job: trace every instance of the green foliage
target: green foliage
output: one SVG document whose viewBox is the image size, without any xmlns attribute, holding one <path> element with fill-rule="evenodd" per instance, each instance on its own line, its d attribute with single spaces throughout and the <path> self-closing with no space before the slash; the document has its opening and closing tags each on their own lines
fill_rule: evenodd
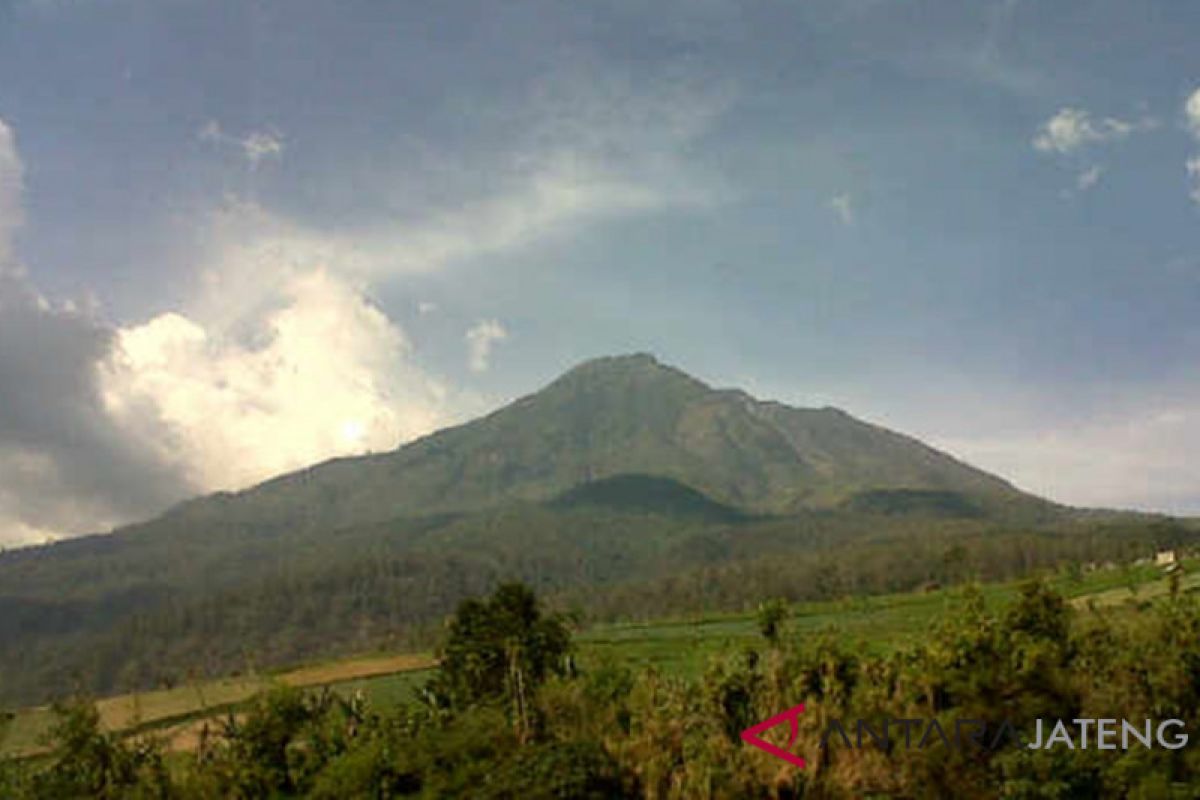
<svg viewBox="0 0 1200 800">
<path fill-rule="evenodd" d="M 776 598 L 760 603 L 757 609 L 756 618 L 761 635 L 772 645 L 776 643 L 782 631 L 783 626 L 789 615 L 790 611 L 788 602 L 782 598 Z"/>
<path fill-rule="evenodd" d="M 514 724 L 522 736 L 527 735 L 532 724 L 531 703 L 538 688 L 549 676 L 566 672 L 569 667 L 567 658 L 571 648 L 570 632 L 561 618 L 544 614 L 534 593 L 522 583 L 500 585 L 487 601 L 469 600 L 463 602 L 450 622 L 447 641 L 440 652 L 438 673 L 430 683 L 430 693 L 440 701 L 461 707 L 479 703 L 499 700 L 511 707 Z"/>
<path fill-rule="evenodd" d="M 3 796 L 15 798 L 59 798 L 63 800 L 91 798 L 102 800 L 165 798 L 174 796 L 175 792 L 165 766 L 161 749 L 152 739 L 129 741 L 101 729 L 98 713 L 89 701 L 75 700 L 55 705 L 56 722 L 48 735 L 53 747 L 46 764 L 35 770 L 23 764 L 0 765 L 0 786 L 4 791 Z"/>
<path fill-rule="evenodd" d="M 557 605 L 582 607 L 591 621 L 752 608 L 765 597 L 781 597 L 793 602 L 902 591 L 933 583 L 949 585 L 971 576 L 994 582 L 1073 562 L 1124 562 L 1146 554 L 1155 539 L 1196 535 L 1148 521 L 1063 521 L 1039 529 L 1013 528 L 989 519 L 940 519 L 814 511 L 721 523 L 702 517 L 582 505 L 559 509 L 525 503 L 454 518 L 408 519 L 325 534 L 268 534 L 251 528 L 234 538 L 196 528 L 160 539 L 112 539 L 104 550 L 86 539 L 0 561 L 0 702 L 39 703 L 76 686 L 106 693 L 155 688 L 192 679 L 378 648 L 424 648 L 431 644 L 433 626 L 465 597 L 489 592 L 501 579 L 523 579 Z"/>
<path fill-rule="evenodd" d="M 1163 594 L 1146 609 L 1077 612 L 1046 582 L 1032 580 L 1002 604 L 988 588 L 965 587 L 959 603 L 906 648 L 879 653 L 856 649 L 835 630 L 799 636 L 782 633 L 770 650 L 731 647 L 714 657 L 701 677 L 690 679 L 631 668 L 610 658 L 590 661 L 579 671 L 559 674 L 528 662 L 528 705 L 540 724 L 524 730 L 512 724 L 511 687 L 496 650 L 509 641 L 538 642 L 538 625 L 547 621 L 527 587 L 507 586 L 486 599 L 463 604 L 448 633 L 445 686 L 461 682 L 466 700 L 441 709 L 422 705 L 374 709 L 361 700 L 276 688 L 216 727 L 197 753 L 168 773 L 153 745 L 128 743 L 99 730 L 95 713 L 83 704 L 62 709 L 53 755 L 42 762 L 0 769 L 0 790 L 13 798 L 102 797 L 255 798 L 262 797 L 680 798 L 701 797 L 1190 797 L 1200 780 L 1200 759 L 1195 748 L 1100 750 L 914 746 L 850 746 L 835 736 L 824 749 L 820 741 L 832 720 L 934 719 L 948 732 L 958 720 L 1017 721 L 1110 717 L 1195 720 L 1200 714 L 1200 608 L 1191 594 Z M 743 728 L 797 702 L 805 703 L 795 748 L 809 763 L 801 772 L 741 743 Z M 563 653 L 554 634 L 543 653 Z"/>
<path fill-rule="evenodd" d="M 327 695 L 316 699 L 296 689 L 280 686 L 257 698 L 241 720 L 230 714 L 224 723 L 223 746 L 214 749 L 202 748 L 199 758 L 213 762 L 213 774 L 223 794 L 238 797 L 264 797 L 276 794 L 293 794 L 307 787 L 311 776 L 308 762 L 324 750 L 318 724 L 329 712 Z"/>
<path fill-rule="evenodd" d="M 856 493 L 844 504 L 848 508 L 861 512 L 888 515 L 921 513 L 935 516 L 958 517 L 982 517 L 986 513 L 969 494 L 954 491 L 929 489 L 878 489 Z"/>
</svg>

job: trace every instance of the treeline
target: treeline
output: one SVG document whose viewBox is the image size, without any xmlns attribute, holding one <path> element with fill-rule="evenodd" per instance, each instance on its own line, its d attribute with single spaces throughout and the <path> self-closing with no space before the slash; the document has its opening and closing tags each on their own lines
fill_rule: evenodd
<svg viewBox="0 0 1200 800">
<path fill-rule="evenodd" d="M 517 506 L 480 516 L 402 521 L 289 542 L 265 540 L 232 549 L 250 531 L 227 532 L 204 546 L 183 535 L 127 551 L 109 542 L 86 542 L 67 548 L 72 558 L 9 554 L 15 566 L 0 575 L 0 705 L 32 705 L 75 690 L 112 694 L 168 686 L 188 680 L 268 669 L 313 659 L 379 648 L 423 648 L 461 598 L 485 593 L 503 580 L 522 579 L 556 606 L 594 621 L 748 609 L 766 597 L 815 600 L 916 589 L 924 585 L 1013 578 L 1070 563 L 1122 563 L 1200 541 L 1200 533 L 1173 521 L 1150 518 L 1059 522 L 1055 527 L 1010 529 L 989 520 L 822 512 L 731 523 L 597 509 L 552 510 L 538 506 Z M 173 563 L 161 581 L 147 582 L 159 560 Z M 191 572 L 168 556 L 192 560 Z M 233 559 L 234 553 L 249 552 L 257 561 Z"/>
<path fill-rule="evenodd" d="M 1012 580 L 1048 570 L 1126 567 L 1161 550 L 1196 547 L 1200 540 L 1198 532 L 1173 522 L 1078 524 L 1048 530 L 958 529 L 929 523 L 921 536 L 886 534 L 860 537 L 844 545 L 817 547 L 799 553 L 783 551 L 736 561 L 681 570 L 678 574 L 647 581 L 632 581 L 598 590 L 569 590 L 555 595 L 555 601 L 575 610 L 585 619 L 600 621 L 642 620 L 707 611 L 743 611 L 753 608 L 766 597 L 781 597 L 793 602 L 816 601 L 944 587 L 971 581 L 992 582 Z"/>
<path fill-rule="evenodd" d="M 62 707 L 52 754 L 41 761 L 0 765 L 0 795 L 16 798 L 470 797 L 475 798 L 857 798 L 861 797 L 1150 798 L 1195 797 L 1200 789 L 1200 749 L 1195 742 L 1200 711 L 1200 609 L 1195 596 L 1176 591 L 1142 608 L 1078 611 L 1035 579 L 1002 609 L 990 608 L 974 588 L 964 588 L 964 603 L 931 628 L 924 640 L 885 655 L 848 649 L 833 631 L 799 640 L 788 633 L 785 603 L 766 604 L 761 615 L 763 638 L 758 645 L 719 654 L 696 681 L 631 670 L 618 663 L 576 664 L 566 626 L 521 586 L 504 585 L 491 598 L 462 604 L 448 629 L 439 671 L 416 702 L 394 708 L 370 708 L 360 700 L 279 688 L 205 731 L 195 752 L 168 755 L 149 735 L 127 740 L 101 730 L 95 712 L 85 703 Z M 1191 741 L 1183 747 L 1133 742 L 1131 747 L 1030 749 L 1008 740 L 906 742 L 899 736 L 857 744 L 854 720 L 916 720 L 923 730 L 955 731 L 961 721 L 999 731 L 1009 721 L 1031 742 L 1035 719 L 1182 720 Z M 744 728 L 801 702 L 805 706 L 791 750 L 808 762 L 800 770 L 742 742 Z M 835 719 L 849 737 L 829 736 Z"/>
</svg>

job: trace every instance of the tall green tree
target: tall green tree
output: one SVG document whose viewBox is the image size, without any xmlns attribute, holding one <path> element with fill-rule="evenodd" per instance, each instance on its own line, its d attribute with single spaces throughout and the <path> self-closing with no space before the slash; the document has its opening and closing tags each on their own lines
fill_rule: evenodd
<svg viewBox="0 0 1200 800">
<path fill-rule="evenodd" d="M 429 687 L 433 696 L 446 705 L 463 706 L 492 701 L 503 701 L 511 708 L 514 724 L 520 735 L 527 736 L 531 726 L 531 706 L 534 692 L 550 675 L 563 674 L 569 669 L 570 631 L 561 616 L 544 614 L 535 593 L 521 582 L 501 585 L 488 600 L 469 599 L 461 603 L 450 623 L 447 641 L 441 649 L 439 670 Z"/>
</svg>

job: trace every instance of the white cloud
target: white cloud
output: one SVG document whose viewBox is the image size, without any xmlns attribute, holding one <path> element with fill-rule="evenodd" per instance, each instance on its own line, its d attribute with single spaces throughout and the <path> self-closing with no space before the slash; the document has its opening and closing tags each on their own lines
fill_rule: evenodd
<svg viewBox="0 0 1200 800">
<path fill-rule="evenodd" d="M 1184 169 L 1187 169 L 1189 185 L 1193 185 L 1188 194 L 1196 204 L 1200 204 L 1200 156 L 1191 156 L 1184 164 Z"/>
<path fill-rule="evenodd" d="M 1196 140 L 1200 143 L 1200 89 L 1196 89 L 1187 100 L 1184 108 L 1186 124 L 1189 131 Z M 1200 156 L 1192 156 L 1184 163 L 1190 187 L 1189 193 L 1192 200 L 1200 205 Z"/>
<path fill-rule="evenodd" d="M 1200 87 L 1193 92 L 1185 103 L 1184 109 L 1186 124 L 1189 130 L 1194 137 L 1200 140 Z"/>
<path fill-rule="evenodd" d="M 176 312 L 163 313 L 143 324 L 119 329 L 114 350 L 102 367 L 102 389 L 107 410 L 130 435 L 157 451 L 162 461 L 178 466 L 195 485 L 208 489 L 236 488 L 333 456 L 388 449 L 446 423 L 446 390 L 415 363 L 411 347 L 401 330 L 364 296 L 360 288 L 324 270 L 295 273 L 281 288 L 278 304 L 255 318 L 205 324 Z M 142 424 L 149 410 L 158 422 L 149 430 Z"/>
<path fill-rule="evenodd" d="M 843 225 L 851 225 L 855 220 L 852 196 L 847 193 L 842 193 L 830 199 L 828 206 L 836 214 Z"/>
<path fill-rule="evenodd" d="M 473 372 L 481 373 L 487 370 L 490 365 L 491 352 L 495 344 L 506 339 L 508 335 L 507 331 L 497 320 L 481 320 L 466 332 L 465 337 L 468 348 L 468 365 Z"/>
<path fill-rule="evenodd" d="M 12 237 L 24 220 L 22 201 L 23 185 L 23 166 L 17 152 L 14 133 L 4 120 L 0 118 L 0 273 L 16 269 L 12 249 Z"/>
<path fill-rule="evenodd" d="M 240 137 L 226 133 L 217 121 L 211 119 L 198 131 L 198 137 L 202 140 L 230 146 L 239 150 L 249 163 L 252 169 L 256 169 L 263 160 L 270 158 L 279 159 L 284 151 L 284 142 L 282 136 L 274 130 L 251 131 Z"/>
<path fill-rule="evenodd" d="M 284 147 L 282 138 L 276 133 L 259 131 L 261 132 L 252 132 L 242 139 L 242 147 L 246 157 L 252 166 L 256 167 L 261 160 L 270 157 L 278 158 L 282 155 Z"/>
<path fill-rule="evenodd" d="M 438 310 L 438 306 L 435 302 L 429 301 L 419 301 L 417 304 L 418 313 L 423 316 L 434 313 Z"/>
<path fill-rule="evenodd" d="M 1088 111 L 1065 106 L 1040 127 L 1032 142 L 1035 149 L 1040 152 L 1066 154 L 1071 154 L 1089 145 L 1124 139 L 1133 133 L 1152 129 L 1157 126 L 1157 121 L 1147 117 L 1134 122 L 1130 122 L 1111 117 L 1094 120 Z"/>
<path fill-rule="evenodd" d="M 1185 166 L 1188 178 L 1191 184 L 1190 195 L 1191 199 L 1198 204 L 1200 204 L 1200 156 L 1193 156 L 1186 161 Z"/>
<path fill-rule="evenodd" d="M 395 233 L 376 235 L 370 243 L 374 250 L 390 250 L 390 255 L 381 266 L 386 270 L 424 270 L 436 268 L 451 262 L 521 247 L 537 239 L 564 232 L 581 222 L 616 215 L 654 210 L 670 205 L 686 202 L 686 198 L 671 198 L 655 188 L 606 174 L 598 167 L 568 154 L 549 160 L 523 182 L 506 193 L 469 204 L 465 208 L 410 226 Z"/>
<path fill-rule="evenodd" d="M 0 539 L 0 552 L 9 547 L 20 547 L 31 545 L 46 544 L 57 540 L 62 537 L 54 531 L 47 529 L 35 527 L 16 519 L 0 515 L 0 531 L 3 535 Z"/>
<path fill-rule="evenodd" d="M 1079 173 L 1076 180 L 1076 188 L 1080 191 L 1086 191 L 1099 183 L 1104 171 L 1102 166 L 1095 165 Z"/>
<path fill-rule="evenodd" d="M 650 211 L 700 201 L 696 195 L 671 193 L 616 176 L 581 158 L 563 154 L 547 158 L 523 179 L 501 193 L 460 204 L 458 208 L 418 220 L 395 220 L 351 232 L 321 231 L 296 224 L 254 204 L 233 197 L 214 215 L 210 233 L 203 237 L 211 243 L 205 280 L 232 283 L 221 294 L 223 304 L 231 299 L 241 304 L 258 293 L 254 287 L 273 283 L 263 273 L 327 266 L 339 273 L 373 281 L 435 271 L 455 263 L 515 249 L 570 232 L 582 224 L 620 215 Z"/>
</svg>

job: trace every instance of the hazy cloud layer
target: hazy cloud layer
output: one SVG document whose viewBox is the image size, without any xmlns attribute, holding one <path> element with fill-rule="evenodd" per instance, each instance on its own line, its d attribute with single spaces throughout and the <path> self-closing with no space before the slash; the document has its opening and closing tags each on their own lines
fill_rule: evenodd
<svg viewBox="0 0 1200 800">
<path fill-rule="evenodd" d="M 938 444 L 978 465 L 1008 477 L 1018 485 L 1076 505 L 1099 507 L 1120 507 L 1181 513 L 1196 513 L 1196 488 L 1200 483 L 1200 466 L 1191 455 L 1200 447 L 1200 403 L 1184 407 L 1152 409 L 1140 414 L 1081 421 L 1046 430 L 990 439 L 942 440 Z"/>
</svg>

